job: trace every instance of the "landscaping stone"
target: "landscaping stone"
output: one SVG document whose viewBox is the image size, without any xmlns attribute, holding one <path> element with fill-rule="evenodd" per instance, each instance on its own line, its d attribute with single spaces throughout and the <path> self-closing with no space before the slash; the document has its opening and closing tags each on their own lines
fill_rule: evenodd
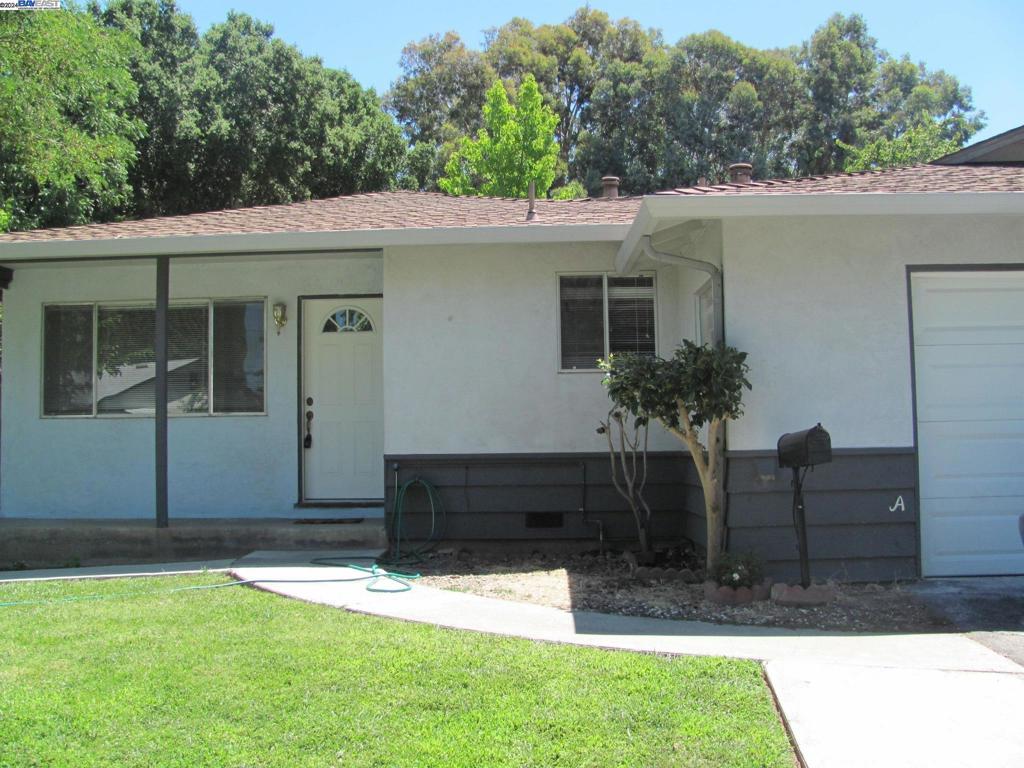
<svg viewBox="0 0 1024 768">
<path fill-rule="evenodd" d="M 712 602 L 723 605 L 745 605 L 758 600 L 767 600 L 770 593 L 771 586 L 768 580 L 752 587 L 740 587 L 720 586 L 713 580 L 708 580 L 703 583 L 704 598 Z"/>
<path fill-rule="evenodd" d="M 806 589 L 799 585 L 775 584 L 771 589 L 771 598 L 773 602 L 781 606 L 798 607 L 814 607 L 826 605 L 834 601 L 836 597 L 836 589 L 829 585 L 812 585 Z"/>
<path fill-rule="evenodd" d="M 773 585 L 771 579 L 766 579 L 759 584 L 758 584 L 753 587 L 753 601 L 766 601 L 770 599 Z"/>
<path fill-rule="evenodd" d="M 636 556 L 633 552 L 627 550 L 623 552 L 622 558 L 627 564 L 631 575 L 635 576 L 639 565 Z"/>
<path fill-rule="evenodd" d="M 677 578 L 684 583 L 689 584 L 695 584 L 700 582 L 700 577 L 689 568 L 683 568 L 678 571 Z"/>
</svg>

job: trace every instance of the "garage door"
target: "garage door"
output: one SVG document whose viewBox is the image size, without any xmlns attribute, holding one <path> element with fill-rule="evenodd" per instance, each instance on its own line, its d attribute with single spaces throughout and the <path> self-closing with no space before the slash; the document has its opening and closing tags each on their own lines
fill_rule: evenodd
<svg viewBox="0 0 1024 768">
<path fill-rule="evenodd" d="M 1024 550 L 1018 530 L 1018 516 L 1024 512 L 1024 272 L 913 273 L 912 286 L 920 483 L 922 570 L 925 576 L 941 576 L 1024 573 Z"/>
</svg>

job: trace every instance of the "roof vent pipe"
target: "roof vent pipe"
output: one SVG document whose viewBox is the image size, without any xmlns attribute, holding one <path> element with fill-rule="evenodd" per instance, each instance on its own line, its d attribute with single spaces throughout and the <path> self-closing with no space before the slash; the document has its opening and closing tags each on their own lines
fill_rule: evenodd
<svg viewBox="0 0 1024 768">
<path fill-rule="evenodd" d="M 619 197 L 619 189 L 620 177 L 612 175 L 608 175 L 601 178 L 602 186 L 602 197 L 608 199 L 614 199 Z"/>
<path fill-rule="evenodd" d="M 526 216 L 526 221 L 531 221 L 535 219 L 537 214 L 536 213 L 535 205 L 536 201 L 535 180 L 530 180 L 528 187 L 528 210 Z"/>
<path fill-rule="evenodd" d="M 744 162 L 738 162 L 730 165 L 728 169 L 731 183 L 736 184 L 750 184 L 752 181 L 752 164 Z"/>
</svg>

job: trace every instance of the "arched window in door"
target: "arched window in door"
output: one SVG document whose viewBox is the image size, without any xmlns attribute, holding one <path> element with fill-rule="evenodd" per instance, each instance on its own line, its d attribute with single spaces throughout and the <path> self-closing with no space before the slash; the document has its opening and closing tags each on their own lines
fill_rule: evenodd
<svg viewBox="0 0 1024 768">
<path fill-rule="evenodd" d="M 351 332 L 370 332 L 374 330 L 370 318 L 361 310 L 351 307 L 343 307 L 333 311 L 327 318 L 322 328 L 322 333 Z"/>
</svg>

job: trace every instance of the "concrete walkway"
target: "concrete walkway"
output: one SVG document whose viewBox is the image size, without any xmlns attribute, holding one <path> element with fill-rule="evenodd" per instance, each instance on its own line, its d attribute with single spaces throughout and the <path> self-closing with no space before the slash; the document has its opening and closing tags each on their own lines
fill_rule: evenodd
<svg viewBox="0 0 1024 768">
<path fill-rule="evenodd" d="M 869 635 L 721 625 L 574 612 L 415 585 L 411 591 L 392 594 L 368 593 L 365 582 L 337 581 L 364 575 L 346 568 L 242 565 L 231 569 L 236 578 L 254 581 L 257 587 L 284 596 L 368 614 L 480 632 L 597 647 L 672 654 L 721 656 L 761 660 L 805 765 L 817 768 L 840 766 L 1020 766 L 1024 761 L 1024 731 L 1018 723 L 1024 707 L 1024 667 L 960 634 Z"/>
</svg>

